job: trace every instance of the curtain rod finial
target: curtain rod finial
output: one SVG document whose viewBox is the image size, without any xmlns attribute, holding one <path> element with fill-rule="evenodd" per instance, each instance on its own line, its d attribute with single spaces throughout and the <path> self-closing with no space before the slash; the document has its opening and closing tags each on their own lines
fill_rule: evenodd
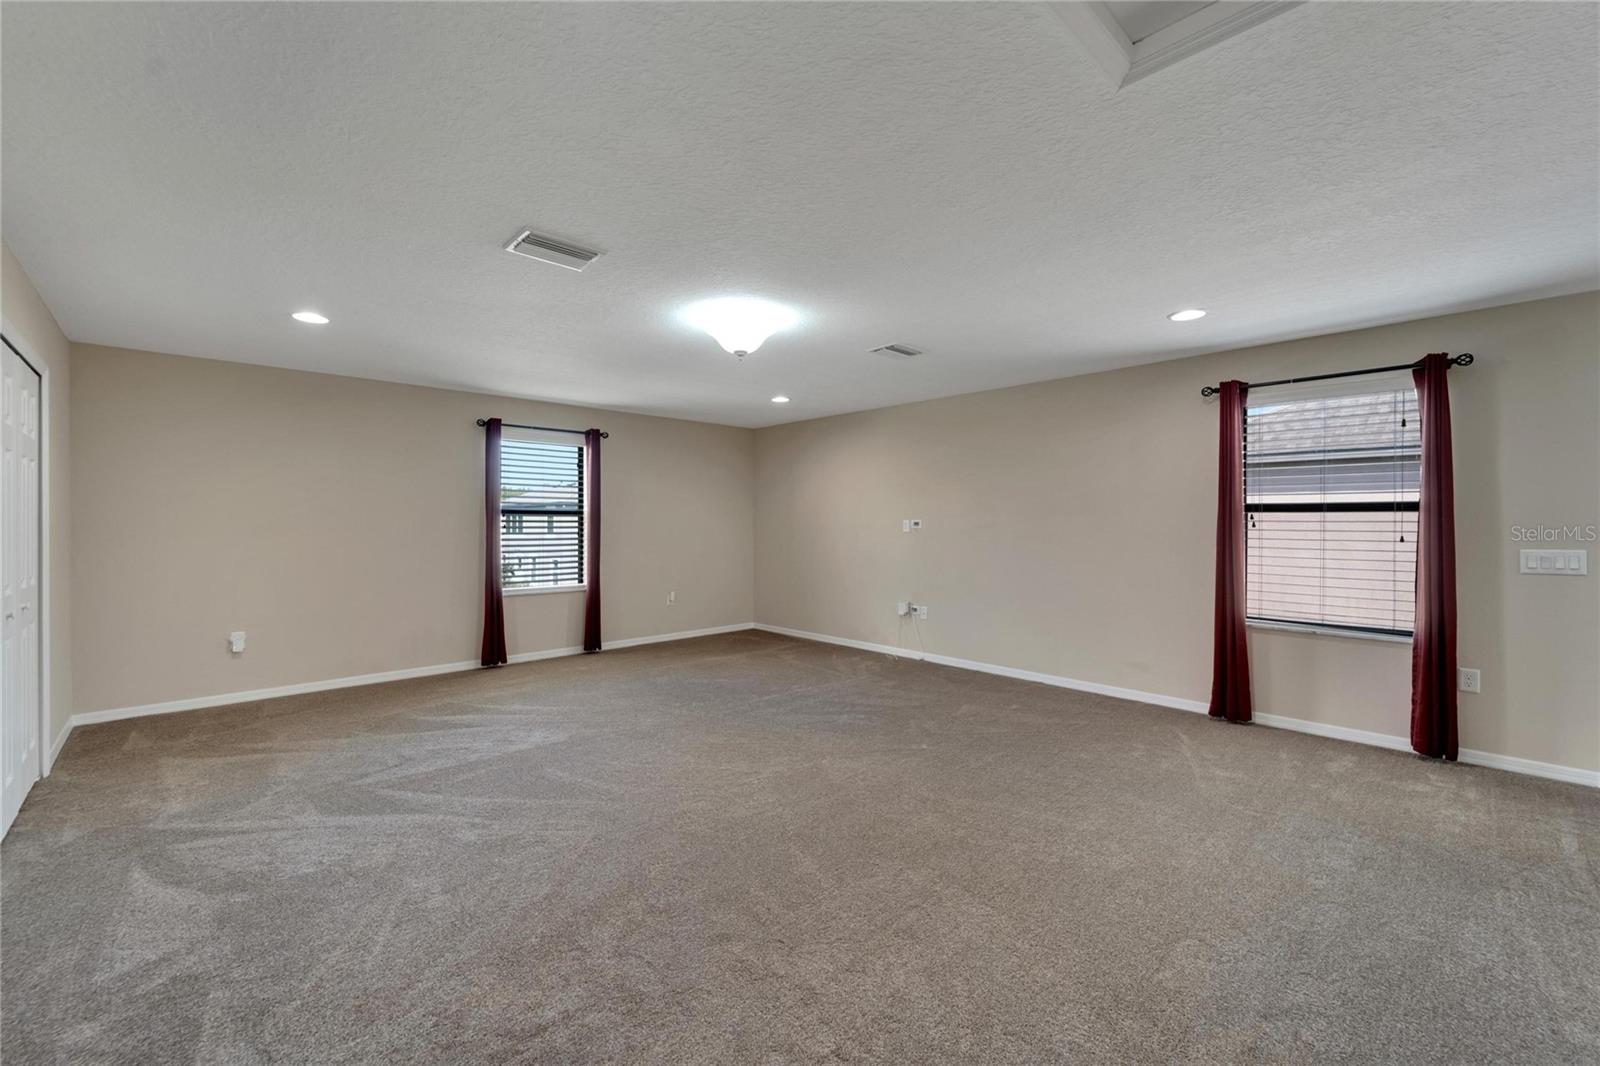
<svg viewBox="0 0 1600 1066">
<path fill-rule="evenodd" d="M 1201 388 L 1201 393 L 1203 397 L 1210 397 L 1219 393 L 1220 389 L 1213 386 L 1206 386 Z"/>
<path fill-rule="evenodd" d="M 1451 364 L 1457 366 L 1469 366 L 1473 364 L 1475 356 L 1471 353 L 1462 353 L 1450 359 Z"/>
</svg>

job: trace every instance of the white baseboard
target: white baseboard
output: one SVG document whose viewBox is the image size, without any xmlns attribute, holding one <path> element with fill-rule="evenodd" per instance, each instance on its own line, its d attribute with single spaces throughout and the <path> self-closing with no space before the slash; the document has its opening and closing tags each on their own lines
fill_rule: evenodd
<svg viewBox="0 0 1600 1066">
<path fill-rule="evenodd" d="M 1252 720 L 1261 725 L 1393 750 L 1411 752 L 1409 739 L 1400 736 L 1265 713 L 1253 713 Z"/>
<path fill-rule="evenodd" d="M 620 649 L 643 645 L 696 638 L 750 630 L 756 627 L 753 622 L 741 623 L 665 634 L 616 640 L 606 643 L 605 648 L 609 650 Z"/>
<path fill-rule="evenodd" d="M 48 776 L 73 728 L 73 722 L 69 719 L 68 723 L 63 727 L 52 742 L 47 753 L 42 776 Z"/>
<path fill-rule="evenodd" d="M 1592 787 L 1600 788 L 1600 771 L 1590 771 L 1562 765 L 1470 749 L 1461 749 L 1458 754 L 1459 762 Z M 1405 749 L 1410 750 L 1408 742 Z"/>
<path fill-rule="evenodd" d="M 903 648 L 757 623 L 755 629 L 812 641 L 832 644 L 904 658 L 1006 677 L 1189 711 L 1205 712 L 1208 708 L 1207 703 L 1043 673 Z"/>
<path fill-rule="evenodd" d="M 909 649 L 776 626 L 763 623 L 754 623 L 753 628 L 757 630 L 811 641 L 836 645 L 910 659 L 920 660 L 924 657 L 922 652 Z"/>
<path fill-rule="evenodd" d="M 1593 787 L 1600 787 L 1600 772 L 1471 749 L 1459 749 L 1458 762 Z M 1255 714 L 1253 719 L 1262 725 L 1410 753 L 1411 749 L 1410 738 L 1268 714 Z"/>
<path fill-rule="evenodd" d="M 1209 707 L 1205 701 L 1182 698 L 915 650 L 759 623 L 737 624 L 610 641 L 607 649 L 619 649 L 754 629 L 802 639 L 1065 688 L 1196 713 L 1205 713 Z M 144 716 L 231 705 L 307 693 L 481 669 L 478 661 L 464 661 L 254 690 L 75 714 L 51 744 L 46 770 L 53 766 L 72 730 L 79 726 Z M 1461 749 L 1459 762 L 1592 787 L 1600 787 L 1600 772 L 1475 750 Z M 1253 721 L 1265 726 L 1398 751 L 1411 751 L 1408 738 L 1259 712 Z M 510 665 L 579 654 L 581 647 L 566 647 L 511 655 Z"/>
<path fill-rule="evenodd" d="M 227 693 L 140 705 L 83 712 L 73 715 L 70 724 L 71 728 L 125 719 L 210 708 L 328 690 L 381 683 L 463 671 L 480 667 L 478 662 L 462 662 L 427 666 Z M 571 653 L 564 649 L 551 653 L 534 653 L 543 657 Z"/>
<path fill-rule="evenodd" d="M 1049 685 L 1192 712 L 1206 713 L 1210 705 L 1204 702 L 1087 681 L 929 653 L 922 656 L 923 661 L 963 669 L 992 674 Z"/>
<path fill-rule="evenodd" d="M 1208 702 L 1153 693 L 908 649 L 759 623 L 753 628 L 796 638 L 830 644 L 1103 695 L 1192 712 L 1207 713 Z M 1459 751 L 1459 762 L 1592 787 L 1600 787 L 1600 772 L 1469 749 Z M 1265 726 L 1398 751 L 1411 752 L 1409 738 L 1272 714 L 1255 713 L 1252 721 Z"/>
<path fill-rule="evenodd" d="M 52 763 L 73 728 L 110 721 L 231 705 L 308 693 L 482 669 L 480 662 L 471 660 L 331 679 L 134 706 L 83 712 L 74 715 L 52 745 Z M 608 651 L 752 629 L 752 622 L 610 641 L 605 646 Z M 581 654 L 582 647 L 563 647 L 508 656 L 508 665 Z"/>
</svg>

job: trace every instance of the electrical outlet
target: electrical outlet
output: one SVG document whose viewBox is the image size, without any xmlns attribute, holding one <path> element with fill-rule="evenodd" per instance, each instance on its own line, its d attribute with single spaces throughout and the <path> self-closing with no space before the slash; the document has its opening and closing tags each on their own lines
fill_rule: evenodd
<svg viewBox="0 0 1600 1066">
<path fill-rule="evenodd" d="M 912 518 L 902 520 L 902 531 L 907 533 L 921 530 L 923 526 L 923 520 Z"/>
<path fill-rule="evenodd" d="M 928 617 L 928 607 L 925 605 L 917 605 L 914 607 L 916 618 L 920 620 L 926 620 Z"/>
<path fill-rule="evenodd" d="M 229 636 L 229 644 L 230 652 L 235 655 L 241 654 L 245 651 L 246 641 L 246 631 L 234 631 Z"/>
<path fill-rule="evenodd" d="M 1459 668 L 1458 673 L 1458 687 L 1461 692 L 1474 693 L 1481 693 L 1481 679 L 1479 670 L 1471 668 Z"/>
</svg>

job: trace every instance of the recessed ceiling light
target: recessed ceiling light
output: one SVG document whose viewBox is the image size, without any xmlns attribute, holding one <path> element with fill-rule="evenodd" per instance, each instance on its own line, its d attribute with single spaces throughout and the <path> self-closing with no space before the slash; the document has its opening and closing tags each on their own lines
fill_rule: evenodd
<svg viewBox="0 0 1600 1066">
<path fill-rule="evenodd" d="M 328 324 L 330 321 L 327 317 L 315 311 L 304 310 L 292 313 L 292 318 L 302 323 L 319 325 Z"/>
<path fill-rule="evenodd" d="M 767 338 L 774 333 L 791 327 L 799 321 L 798 313 L 785 306 L 759 297 L 729 296 L 700 301 L 685 308 L 681 314 L 683 321 L 710 334 L 728 352 L 742 357 L 758 349 Z"/>
<path fill-rule="evenodd" d="M 1184 322 L 1196 320 L 1206 316 L 1207 312 L 1203 309 L 1191 308 L 1175 312 L 1168 315 L 1169 320 L 1176 322 Z"/>
<path fill-rule="evenodd" d="M 771 402 L 775 404 L 786 404 L 790 402 L 790 398 L 785 395 L 776 395 L 771 398 Z"/>
</svg>

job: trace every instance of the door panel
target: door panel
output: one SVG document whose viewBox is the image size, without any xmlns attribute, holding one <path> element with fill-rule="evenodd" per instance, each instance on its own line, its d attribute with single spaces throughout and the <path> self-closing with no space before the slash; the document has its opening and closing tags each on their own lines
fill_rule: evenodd
<svg viewBox="0 0 1600 1066">
<path fill-rule="evenodd" d="M 39 376 L 7 343 L 3 350 L 4 366 L 0 386 L 0 616 L 0 793 L 0 832 L 9 827 L 41 769 L 40 532 L 41 381 Z"/>
</svg>

